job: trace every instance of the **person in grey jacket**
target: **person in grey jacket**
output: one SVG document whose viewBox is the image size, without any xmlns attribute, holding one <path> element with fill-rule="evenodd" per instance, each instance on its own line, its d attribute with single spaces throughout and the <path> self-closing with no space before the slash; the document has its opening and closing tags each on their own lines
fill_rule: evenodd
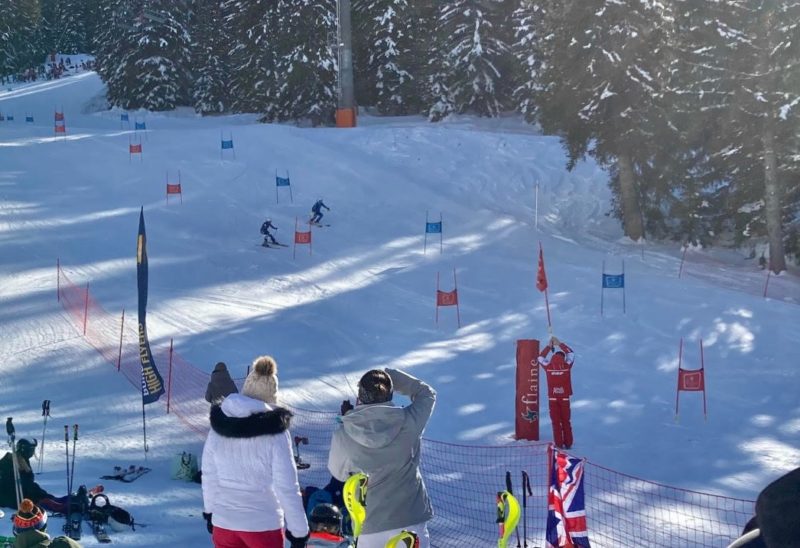
<svg viewBox="0 0 800 548">
<path fill-rule="evenodd" d="M 358 543 L 359 548 L 383 548 L 389 539 L 404 529 L 414 531 L 420 538 L 419 548 L 430 548 L 427 524 L 434 514 L 419 468 L 421 437 L 434 408 L 436 395 L 432 387 L 408 374 L 395 369 L 369 370 L 359 381 L 357 405 L 353 408 L 346 400 L 342 406 L 341 426 L 334 431 L 328 462 L 329 471 L 337 480 L 346 481 L 351 474 L 361 472 L 369 475 L 366 502 L 366 517 Z M 411 403 L 405 407 L 395 406 L 392 401 L 394 392 L 410 397 Z"/>
<path fill-rule="evenodd" d="M 211 374 L 205 395 L 206 401 L 210 403 L 217 403 L 229 395 L 235 393 L 239 393 L 230 375 L 224 362 L 218 362 Z"/>
</svg>

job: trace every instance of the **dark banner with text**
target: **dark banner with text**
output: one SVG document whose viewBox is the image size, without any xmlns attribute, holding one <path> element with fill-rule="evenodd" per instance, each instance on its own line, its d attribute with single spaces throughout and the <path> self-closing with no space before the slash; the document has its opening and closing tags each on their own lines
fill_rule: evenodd
<svg viewBox="0 0 800 548">
<path fill-rule="evenodd" d="M 164 385 L 163 380 L 154 363 L 147 335 L 146 322 L 146 312 L 148 297 L 148 265 L 146 247 L 146 237 L 144 220 L 142 207 L 140 215 L 137 245 L 137 276 L 138 298 L 138 329 L 140 361 L 142 368 L 142 396 L 144 404 L 155 403 L 164 392 Z"/>
</svg>

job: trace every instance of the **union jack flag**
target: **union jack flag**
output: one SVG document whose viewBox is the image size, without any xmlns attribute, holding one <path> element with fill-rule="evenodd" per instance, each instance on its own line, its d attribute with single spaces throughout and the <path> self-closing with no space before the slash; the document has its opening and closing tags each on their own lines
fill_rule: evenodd
<svg viewBox="0 0 800 548">
<path fill-rule="evenodd" d="M 549 492 L 548 517 L 546 531 L 546 548 L 556 548 L 570 546 L 590 548 L 587 526 L 583 482 L 584 464 L 583 460 L 558 451 L 553 451 L 553 459 Z"/>
</svg>

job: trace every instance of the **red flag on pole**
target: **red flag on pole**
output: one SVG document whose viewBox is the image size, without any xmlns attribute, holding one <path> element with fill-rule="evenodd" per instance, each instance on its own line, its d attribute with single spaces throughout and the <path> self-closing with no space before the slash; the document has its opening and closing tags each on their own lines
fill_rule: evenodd
<svg viewBox="0 0 800 548">
<path fill-rule="evenodd" d="M 547 277 L 546 276 L 542 248 L 540 243 L 537 275 L 536 280 L 536 287 L 540 292 L 544 292 L 548 287 Z"/>
</svg>

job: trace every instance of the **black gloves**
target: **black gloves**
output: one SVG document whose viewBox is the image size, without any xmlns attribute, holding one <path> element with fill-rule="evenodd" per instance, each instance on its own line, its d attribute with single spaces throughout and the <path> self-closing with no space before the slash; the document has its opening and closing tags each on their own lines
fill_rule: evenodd
<svg viewBox="0 0 800 548">
<path fill-rule="evenodd" d="M 346 414 L 349 411 L 355 409 L 349 400 L 343 400 L 343 401 L 340 408 L 341 414 L 342 416 Z"/>
<path fill-rule="evenodd" d="M 205 512 L 202 514 L 207 523 L 207 529 L 209 534 L 213 534 L 212 514 L 210 513 L 205 513 Z"/>
<path fill-rule="evenodd" d="M 285 533 L 287 539 L 290 543 L 290 548 L 305 548 L 309 539 L 309 534 L 307 534 L 303 537 L 297 538 L 287 529 Z"/>
</svg>

